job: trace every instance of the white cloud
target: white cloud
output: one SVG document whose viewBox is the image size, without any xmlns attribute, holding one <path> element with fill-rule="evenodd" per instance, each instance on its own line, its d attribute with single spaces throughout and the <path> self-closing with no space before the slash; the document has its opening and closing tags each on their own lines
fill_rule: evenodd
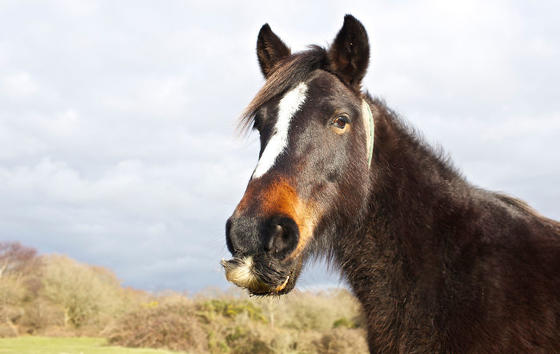
<svg viewBox="0 0 560 354">
<path fill-rule="evenodd" d="M 15 73 L 9 74 L 2 78 L 0 84 L 0 92 L 5 95 L 13 99 L 23 98 L 31 95 L 38 90 L 38 86 L 29 73 L 25 72 L 19 72 Z"/>
</svg>

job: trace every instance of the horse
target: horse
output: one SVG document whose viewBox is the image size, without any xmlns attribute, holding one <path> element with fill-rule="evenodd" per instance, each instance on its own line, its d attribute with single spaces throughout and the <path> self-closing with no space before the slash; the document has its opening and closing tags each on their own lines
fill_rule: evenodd
<svg viewBox="0 0 560 354">
<path fill-rule="evenodd" d="M 368 68 L 370 49 L 366 29 L 355 17 L 346 15 L 342 26 L 329 48 L 314 46 L 294 54 L 266 23 L 261 27 L 257 40 L 257 58 L 266 82 L 242 114 L 241 128 L 258 130 L 260 138 L 259 159 L 241 200 L 226 223 L 226 245 L 234 258 L 222 261 L 228 280 L 256 295 L 283 295 L 293 290 L 304 263 L 317 257 L 325 257 L 342 275 L 361 304 L 364 314 L 369 350 L 373 353 L 409 353 L 560 352 L 560 223 L 542 216 L 524 202 L 505 194 L 485 190 L 469 183 L 442 153 L 430 146 L 382 101 L 362 91 L 361 82 Z"/>
</svg>

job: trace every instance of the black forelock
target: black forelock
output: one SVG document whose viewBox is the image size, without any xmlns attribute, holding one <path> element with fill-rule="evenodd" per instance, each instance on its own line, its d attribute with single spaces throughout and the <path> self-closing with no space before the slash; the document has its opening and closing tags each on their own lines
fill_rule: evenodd
<svg viewBox="0 0 560 354">
<path fill-rule="evenodd" d="M 280 61 L 276 66 L 266 82 L 246 108 L 241 116 L 239 127 L 242 131 L 247 131 L 254 122 L 256 112 L 265 104 L 273 98 L 284 93 L 309 77 L 314 70 L 327 68 L 327 51 L 323 48 L 313 45 L 308 50 L 294 54 Z"/>
</svg>

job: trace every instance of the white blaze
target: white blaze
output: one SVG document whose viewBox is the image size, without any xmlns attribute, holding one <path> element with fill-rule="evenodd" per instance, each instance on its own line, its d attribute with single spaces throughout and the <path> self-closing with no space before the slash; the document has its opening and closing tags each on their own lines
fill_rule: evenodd
<svg viewBox="0 0 560 354">
<path fill-rule="evenodd" d="M 273 133 L 254 171 L 252 178 L 258 178 L 265 174 L 274 164 L 277 158 L 285 149 L 288 143 L 288 132 L 290 124 L 292 118 L 304 102 L 306 98 L 307 84 L 301 83 L 286 94 L 279 103 L 278 116 Z"/>
</svg>

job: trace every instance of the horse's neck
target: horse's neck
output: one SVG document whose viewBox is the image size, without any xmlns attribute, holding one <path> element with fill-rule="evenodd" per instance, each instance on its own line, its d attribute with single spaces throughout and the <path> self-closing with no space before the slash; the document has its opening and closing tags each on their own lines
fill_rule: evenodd
<svg viewBox="0 0 560 354">
<path fill-rule="evenodd" d="M 462 212 L 467 208 L 472 196 L 472 188 L 453 168 L 449 163 L 408 129 L 390 112 L 380 103 L 377 107 L 379 114 L 377 125 L 376 144 L 377 153 L 375 164 L 372 168 L 376 170 L 372 178 L 372 190 L 370 208 L 370 231 L 375 239 L 383 238 L 394 239 L 400 246 L 400 251 L 404 252 L 401 256 L 410 256 L 409 262 L 418 262 L 442 246 L 439 238 L 449 233 L 445 228 L 454 226 L 460 221 Z M 384 225 L 384 235 L 379 233 L 379 224 Z"/>
<path fill-rule="evenodd" d="M 374 159 L 372 166 L 372 190 L 369 215 L 363 228 L 351 237 L 355 238 L 347 247 L 338 250 L 338 259 L 345 274 L 354 291 L 366 308 L 366 313 L 374 317 L 370 321 L 394 321 L 400 316 L 404 316 L 404 307 L 417 287 L 422 285 L 424 294 L 429 296 L 430 289 L 437 289 L 436 283 L 441 280 L 441 267 L 448 248 L 452 247 L 454 241 L 447 238 L 461 222 L 461 216 L 467 208 L 471 187 L 444 161 L 422 142 L 409 133 L 389 111 L 379 104 L 377 111 Z M 379 323 L 382 329 L 388 323 Z M 405 321 L 422 320 L 409 318 Z"/>
</svg>

